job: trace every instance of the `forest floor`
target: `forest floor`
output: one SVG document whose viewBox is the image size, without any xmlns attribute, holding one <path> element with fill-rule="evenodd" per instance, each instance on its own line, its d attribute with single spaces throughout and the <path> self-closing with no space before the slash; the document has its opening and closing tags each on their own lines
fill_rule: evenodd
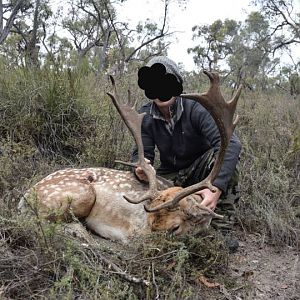
<svg viewBox="0 0 300 300">
<path fill-rule="evenodd" d="M 241 299 L 262 300 L 274 299 L 275 300 L 296 300 L 300 299 L 300 256 L 299 251 L 289 247 L 281 248 L 280 249 L 267 244 L 262 236 L 255 234 L 248 234 L 239 237 L 240 243 L 240 247 L 236 253 L 230 254 L 229 261 L 228 271 L 224 280 L 230 280 L 232 283 L 232 289 L 225 288 L 223 284 L 213 283 L 218 286 L 214 288 L 205 288 L 205 298 L 215 300 L 237 300 Z M 227 286 L 230 286 L 227 281 Z"/>
</svg>

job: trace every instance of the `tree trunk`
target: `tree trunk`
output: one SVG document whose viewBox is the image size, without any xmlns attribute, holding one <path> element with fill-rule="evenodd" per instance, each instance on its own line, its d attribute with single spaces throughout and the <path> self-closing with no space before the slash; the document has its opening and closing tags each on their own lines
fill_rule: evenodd
<svg viewBox="0 0 300 300">
<path fill-rule="evenodd" d="M 102 50 L 100 50 L 99 57 L 99 63 L 97 72 L 97 76 L 100 75 L 101 71 L 102 73 L 105 67 L 107 56 L 107 51 L 109 47 L 109 40 L 111 35 L 111 31 L 110 28 L 108 28 L 106 33 L 105 36 L 104 44 L 103 45 Z"/>
<path fill-rule="evenodd" d="M 26 48 L 26 49 L 27 62 L 29 66 L 39 67 L 39 61 L 38 56 L 40 47 L 37 44 L 38 41 L 37 36 L 38 29 L 39 23 L 39 16 L 40 0 L 36 0 L 36 5 L 34 14 L 33 27 L 32 32 L 31 30 L 29 41 Z"/>
<path fill-rule="evenodd" d="M 0 44 L 2 44 L 4 42 L 8 35 L 12 27 L 17 14 L 24 0 L 18 0 L 15 4 L 8 19 L 7 19 L 5 27 L 3 27 L 3 5 L 3 1 L 0 1 L 0 19 L 1 17 L 0 24 Z"/>
</svg>

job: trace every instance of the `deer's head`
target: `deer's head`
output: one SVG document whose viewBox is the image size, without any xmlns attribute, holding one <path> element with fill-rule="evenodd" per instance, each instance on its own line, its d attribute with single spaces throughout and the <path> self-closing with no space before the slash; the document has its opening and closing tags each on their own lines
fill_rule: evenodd
<svg viewBox="0 0 300 300">
<path fill-rule="evenodd" d="M 201 225 L 202 227 L 208 225 L 211 218 L 211 214 L 218 216 L 218 215 L 209 210 L 205 214 L 202 210 L 200 215 L 198 204 L 199 206 L 201 201 L 200 196 L 191 195 L 182 199 L 179 203 L 172 208 L 163 208 L 153 212 L 149 212 L 148 221 L 152 231 L 167 231 L 176 235 L 186 234 L 190 231 L 196 226 Z M 149 210 L 170 201 L 174 198 L 176 194 L 183 190 L 181 187 L 172 187 L 160 192 L 158 196 L 149 204 Z"/>
<path fill-rule="evenodd" d="M 195 224 L 207 224 L 211 217 L 221 217 L 205 206 L 201 205 L 201 201 L 194 193 L 203 189 L 207 188 L 214 192 L 217 190 L 212 183 L 220 171 L 224 158 L 226 149 L 238 120 L 237 117 L 233 120 L 237 102 L 241 92 L 241 86 L 231 101 L 226 102 L 221 94 L 219 86 L 219 77 L 217 73 L 204 72 L 210 80 L 210 88 L 206 93 L 200 94 L 183 94 L 181 97 L 194 100 L 203 105 L 209 112 L 215 121 L 220 133 L 220 148 L 212 170 L 206 178 L 200 182 L 186 188 L 174 187 L 162 191 L 158 191 L 155 170 L 145 161 L 141 133 L 141 127 L 143 118 L 145 113 L 139 114 L 134 110 L 135 105 L 130 105 L 130 92 L 128 104 L 123 104 L 118 101 L 117 92 L 114 80 L 111 76 L 114 92 L 108 94 L 131 132 L 136 142 L 138 151 L 138 161 L 135 163 L 121 163 L 135 167 L 140 166 L 148 177 L 149 185 L 149 189 L 145 195 L 139 199 L 131 199 L 126 196 L 123 197 L 129 202 L 137 204 L 146 201 L 145 209 L 149 214 L 149 225 L 153 231 L 160 230 L 172 231 L 177 234 L 187 233 Z"/>
</svg>

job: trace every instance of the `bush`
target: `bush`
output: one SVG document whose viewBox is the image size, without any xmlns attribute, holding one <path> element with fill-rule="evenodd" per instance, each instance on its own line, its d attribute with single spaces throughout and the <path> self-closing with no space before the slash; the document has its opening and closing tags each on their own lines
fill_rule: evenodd
<svg viewBox="0 0 300 300">
<path fill-rule="evenodd" d="M 106 92 L 109 88 L 108 81 L 104 78 L 96 78 L 92 76 L 82 76 L 80 71 L 47 69 L 35 70 L 22 69 L 10 70 L 2 65 L 0 80 L 0 138 L 15 143 L 30 144 L 40 153 L 44 156 L 65 163 L 78 163 L 78 159 L 87 155 L 87 161 L 93 160 L 104 165 L 108 164 L 112 165 L 113 160 L 108 160 L 112 153 L 123 151 L 122 143 L 126 143 L 124 139 L 124 127 L 111 104 Z M 119 132 L 121 136 L 115 134 L 111 132 Z"/>
<path fill-rule="evenodd" d="M 255 230 L 271 238 L 274 243 L 279 245 L 287 243 L 294 245 L 299 242 L 300 219 L 297 215 L 297 204 L 293 202 L 293 197 L 299 196 L 299 185 L 297 177 L 297 155 L 291 151 L 293 138 L 295 132 L 299 126 L 300 103 L 291 97 L 277 92 L 266 94 L 250 93 L 243 96 L 239 106 L 239 111 L 241 118 L 238 130 L 243 146 L 241 162 L 241 178 L 242 198 L 240 214 L 242 224 L 251 230 Z"/>
</svg>

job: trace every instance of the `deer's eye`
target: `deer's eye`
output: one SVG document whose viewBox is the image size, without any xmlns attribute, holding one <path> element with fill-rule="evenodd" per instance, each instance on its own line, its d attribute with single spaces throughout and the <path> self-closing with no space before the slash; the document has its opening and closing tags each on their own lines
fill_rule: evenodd
<svg viewBox="0 0 300 300">
<path fill-rule="evenodd" d="M 171 233 L 177 233 L 177 232 L 180 228 L 180 226 L 181 225 L 177 224 L 173 226 L 170 230 Z"/>
</svg>

